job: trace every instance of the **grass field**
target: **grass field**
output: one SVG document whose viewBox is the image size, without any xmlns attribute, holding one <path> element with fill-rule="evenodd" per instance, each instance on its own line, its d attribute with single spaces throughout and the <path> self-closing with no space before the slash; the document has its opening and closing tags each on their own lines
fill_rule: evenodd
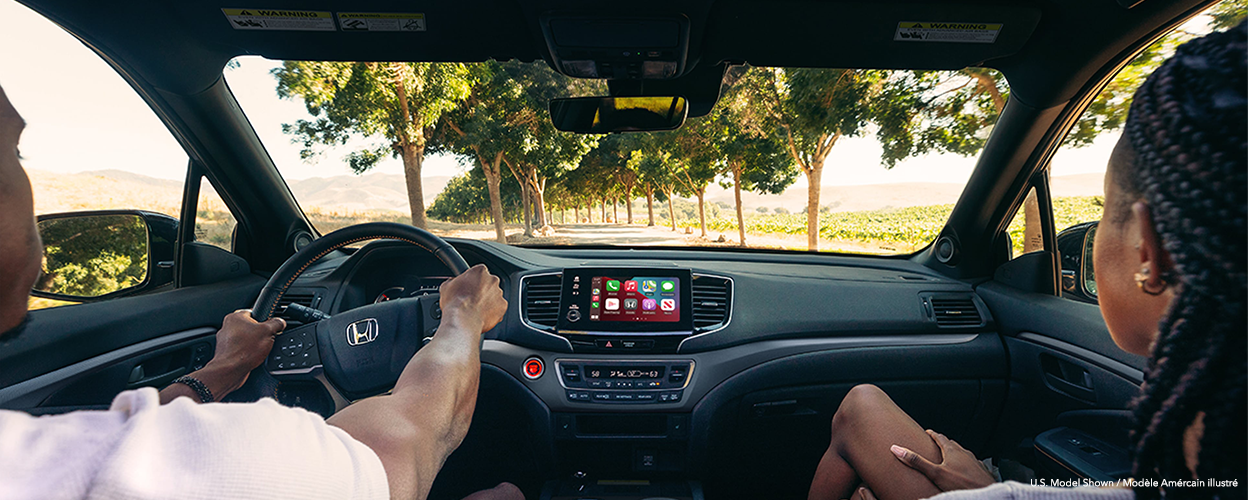
<svg viewBox="0 0 1248 500">
<path fill-rule="evenodd" d="M 870 242 L 885 250 L 893 249 L 892 253 L 908 253 L 919 250 L 934 241 L 947 221 L 954 205 L 932 205 L 889 210 L 823 213 L 820 217 L 820 237 L 828 240 Z M 1101 215 L 1101 197 L 1084 196 L 1080 197 L 1061 197 L 1053 199 L 1056 229 L 1060 231 L 1075 224 L 1099 219 Z M 747 236 L 776 234 L 793 235 L 805 235 L 807 227 L 807 216 L 803 214 L 755 214 L 744 217 Z M 734 214 L 707 219 L 708 231 L 736 233 L 738 225 Z M 1017 256 L 1022 250 L 1024 223 L 1021 211 L 1013 220 L 1008 228 Z M 680 219 L 677 226 L 698 229 L 698 219 Z"/>
</svg>

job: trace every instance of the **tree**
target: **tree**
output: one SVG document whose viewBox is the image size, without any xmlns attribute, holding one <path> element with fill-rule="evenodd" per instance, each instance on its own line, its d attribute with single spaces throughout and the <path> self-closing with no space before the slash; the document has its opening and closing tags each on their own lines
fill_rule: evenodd
<svg viewBox="0 0 1248 500">
<path fill-rule="evenodd" d="M 719 166 L 721 159 L 711 137 L 713 124 L 709 117 L 696 117 L 687 121 L 683 127 L 673 132 L 669 132 L 676 153 L 671 156 L 676 182 L 676 191 L 683 195 L 697 198 L 701 237 L 706 237 L 705 196 L 707 187 L 719 174 Z"/>
<path fill-rule="evenodd" d="M 786 150 L 778 135 L 754 126 L 742 116 L 749 105 L 748 93 L 744 87 L 734 85 L 749 69 L 745 67 L 730 68 L 725 77 L 725 89 L 719 102 L 713 111 L 705 128 L 710 135 L 713 148 L 721 160 L 721 171 L 730 178 L 734 193 L 735 207 L 740 246 L 746 246 L 745 224 L 741 201 L 741 190 L 767 194 L 779 194 L 794 182 L 798 173 L 793 158 Z"/>
<path fill-rule="evenodd" d="M 357 174 L 366 172 L 387 156 L 400 157 L 403 162 L 413 226 L 427 228 L 421 180 L 421 172 L 427 141 L 442 114 L 454 108 L 470 94 L 471 76 L 467 66 L 457 63 L 385 63 L 286 61 L 272 72 L 277 80 L 277 92 L 280 98 L 302 98 L 314 121 L 300 120 L 293 124 L 283 124 L 283 130 L 303 143 L 302 157 L 306 160 L 316 155 L 318 146 L 341 145 L 356 137 L 383 137 L 388 143 L 348 154 L 349 167 Z"/>
<path fill-rule="evenodd" d="M 969 82 L 959 85 L 949 79 L 955 73 L 865 70 L 851 69 L 751 68 L 738 82 L 747 105 L 742 108 L 741 118 L 746 126 L 775 131 L 808 181 L 807 219 L 808 249 L 818 250 L 820 194 L 824 162 L 841 137 L 857 136 L 873 131 L 883 147 L 882 164 L 888 169 L 904 158 L 937 150 L 969 155 L 978 151 L 987 136 L 981 132 L 995 120 L 992 101 L 1005 99 L 996 86 L 988 86 L 974 71 L 957 76 Z"/>
</svg>

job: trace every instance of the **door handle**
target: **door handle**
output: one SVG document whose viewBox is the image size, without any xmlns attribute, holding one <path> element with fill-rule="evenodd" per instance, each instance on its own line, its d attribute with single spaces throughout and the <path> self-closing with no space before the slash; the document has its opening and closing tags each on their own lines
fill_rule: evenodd
<svg viewBox="0 0 1248 500">
<path fill-rule="evenodd" d="M 177 378 L 189 372 L 188 368 L 184 366 L 177 367 L 164 373 L 152 376 L 147 376 L 144 367 L 141 363 L 133 369 L 126 387 L 128 389 L 151 386 L 160 388 Z"/>
<path fill-rule="evenodd" d="M 1093 381 L 1090 372 L 1078 364 L 1047 354 L 1040 354 L 1040 360 L 1046 384 L 1053 390 L 1087 402 L 1095 402 L 1095 393 Z"/>
</svg>

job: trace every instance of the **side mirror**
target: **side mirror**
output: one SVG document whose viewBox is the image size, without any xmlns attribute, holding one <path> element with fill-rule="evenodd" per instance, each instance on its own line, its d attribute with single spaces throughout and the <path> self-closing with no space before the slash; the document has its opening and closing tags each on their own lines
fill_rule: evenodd
<svg viewBox="0 0 1248 500">
<path fill-rule="evenodd" d="M 32 296 L 74 302 L 89 302 L 146 292 L 172 283 L 178 220 L 162 214 L 128 210 L 112 210 L 41 215 L 37 219 L 37 227 L 44 246 L 42 273 L 32 290 Z"/>
<path fill-rule="evenodd" d="M 1061 278 L 1062 296 L 1071 299 L 1094 304 L 1098 303 L 1093 263 L 1093 245 L 1098 222 L 1094 221 L 1076 225 L 1062 231 L 1057 237 L 1057 245 L 1061 260 Z"/>
<path fill-rule="evenodd" d="M 553 124 L 559 131 L 589 134 L 601 134 L 618 132 L 657 131 L 672 130 L 682 126 L 689 111 L 685 97 L 664 97 L 594 97 L 551 99 L 549 108 Z"/>
</svg>

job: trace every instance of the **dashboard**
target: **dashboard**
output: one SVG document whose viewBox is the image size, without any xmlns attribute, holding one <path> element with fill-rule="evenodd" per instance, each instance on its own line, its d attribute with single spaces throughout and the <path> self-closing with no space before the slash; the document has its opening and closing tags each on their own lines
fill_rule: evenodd
<svg viewBox="0 0 1248 500">
<path fill-rule="evenodd" d="M 470 240 L 449 240 L 470 265 L 483 264 L 499 278 L 509 309 L 502 322 L 483 336 L 480 390 L 473 428 L 461 449 L 463 454 L 534 456 L 535 464 L 565 473 L 595 471 L 629 477 L 651 473 L 697 473 L 698 464 L 736 467 L 720 446 L 810 448 L 810 463 L 818 462 L 818 446 L 808 436 L 825 433 L 832 410 L 854 381 L 899 382 L 889 393 L 924 398 L 938 393 L 949 405 L 923 422 L 925 426 L 956 425 L 987 432 L 996 417 L 978 402 L 1005 398 L 1008 356 L 991 314 L 971 286 L 904 259 L 794 253 L 707 251 L 690 249 L 524 248 Z M 282 302 L 298 302 L 331 315 L 365 305 L 433 293 L 451 273 L 429 253 L 401 242 L 380 240 L 348 253 L 333 254 L 310 267 L 292 286 Z M 351 403 L 315 371 L 306 390 L 322 392 L 329 414 Z M 742 463 L 788 475 L 798 457 L 758 455 Z M 771 435 L 765 443 L 741 441 Z M 304 392 L 301 402 L 318 399 Z"/>
</svg>

